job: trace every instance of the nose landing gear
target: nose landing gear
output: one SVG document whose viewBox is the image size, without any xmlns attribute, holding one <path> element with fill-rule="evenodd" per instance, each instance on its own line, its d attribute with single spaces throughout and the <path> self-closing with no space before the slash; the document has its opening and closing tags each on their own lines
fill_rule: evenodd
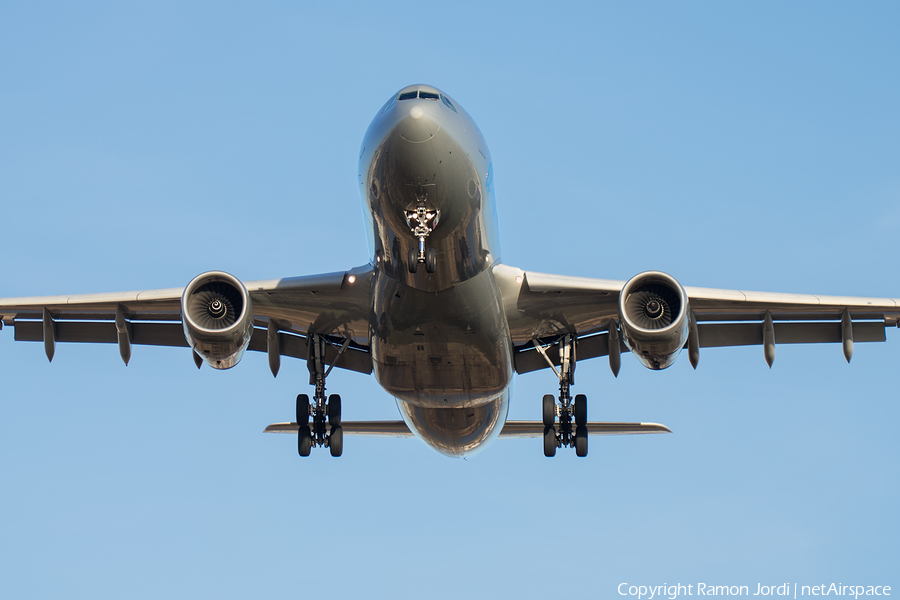
<svg viewBox="0 0 900 600">
<path fill-rule="evenodd" d="M 572 398 L 570 394 L 570 388 L 574 383 L 574 372 L 576 360 L 575 345 L 575 337 L 567 334 L 560 341 L 560 367 L 558 371 L 546 353 L 546 348 L 533 339 L 536 350 L 545 358 L 559 378 L 560 383 L 558 399 L 548 394 L 543 397 L 542 408 L 542 419 L 544 426 L 543 442 L 544 456 L 549 457 L 555 456 L 558 447 L 574 447 L 578 457 L 586 457 L 588 450 L 587 408 L 587 399 L 585 395 L 579 394 Z"/>
<path fill-rule="evenodd" d="M 326 338 L 317 334 L 310 334 L 307 340 L 309 347 L 308 365 L 310 372 L 310 383 L 316 385 L 312 402 L 307 394 L 298 394 L 296 402 L 296 420 L 298 427 L 298 454 L 302 457 L 310 456 L 312 447 L 328 447 L 332 456 L 337 457 L 342 456 L 343 434 L 341 423 L 341 395 L 334 394 L 325 397 L 325 380 L 340 356 L 348 347 L 350 339 L 345 339 L 334 360 L 326 371 L 325 360 Z"/>
<path fill-rule="evenodd" d="M 410 273 L 417 273 L 419 263 L 424 263 L 427 273 L 434 273 L 436 266 L 436 252 L 434 248 L 425 249 L 425 241 L 437 225 L 440 219 L 440 209 L 429 209 L 426 204 L 427 195 L 421 188 L 416 192 L 417 202 L 416 210 L 406 210 L 405 217 L 412 234 L 418 239 L 418 250 L 414 247 L 409 249 L 408 260 L 408 268 Z"/>
</svg>

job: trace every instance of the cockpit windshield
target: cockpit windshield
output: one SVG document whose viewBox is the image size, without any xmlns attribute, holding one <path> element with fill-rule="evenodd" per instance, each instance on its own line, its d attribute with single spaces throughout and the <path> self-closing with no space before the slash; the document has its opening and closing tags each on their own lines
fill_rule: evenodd
<svg viewBox="0 0 900 600">
<path fill-rule="evenodd" d="M 437 101 L 440 100 L 450 109 L 454 112 L 458 113 L 457 109 L 449 99 L 443 95 L 435 92 L 430 92 L 422 90 L 418 90 L 416 91 L 409 91 L 400 93 L 397 97 L 396 100 L 400 101 L 414 99 L 424 99 Z"/>
<path fill-rule="evenodd" d="M 445 96 L 441 95 L 440 97 L 443 103 L 449 108 L 455 112 L 459 112 L 457 110 L 450 100 Z"/>
</svg>

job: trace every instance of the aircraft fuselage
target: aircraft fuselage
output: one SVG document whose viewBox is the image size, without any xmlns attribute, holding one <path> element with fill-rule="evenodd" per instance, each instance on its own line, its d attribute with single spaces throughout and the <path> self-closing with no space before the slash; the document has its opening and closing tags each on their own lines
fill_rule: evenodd
<svg viewBox="0 0 900 600">
<path fill-rule="evenodd" d="M 490 268 L 500 259 L 491 155 L 474 121 L 457 103 L 432 86 L 416 85 L 401 89 L 376 115 L 365 136 L 359 164 L 360 184 L 372 263 L 375 267 L 369 328 L 369 339 L 375 376 L 382 387 L 397 399 L 401 414 L 414 433 L 438 451 L 451 456 L 467 456 L 479 450 L 498 435 L 506 419 L 513 368 L 512 342 L 499 288 Z M 424 248 L 434 250 L 434 271 L 429 273 L 424 264 L 410 265 L 420 253 L 420 238 L 413 229 L 425 223 Z M 416 220 L 416 210 L 431 217 L 428 222 Z"/>
</svg>

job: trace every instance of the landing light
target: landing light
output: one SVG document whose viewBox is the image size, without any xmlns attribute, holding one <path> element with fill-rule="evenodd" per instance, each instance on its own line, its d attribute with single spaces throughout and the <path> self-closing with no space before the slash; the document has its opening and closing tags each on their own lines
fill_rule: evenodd
<svg viewBox="0 0 900 600">
<path fill-rule="evenodd" d="M 350 275 L 347 280 L 348 280 L 348 283 L 352 284 L 356 281 L 356 277 L 354 275 Z"/>
<path fill-rule="evenodd" d="M 518 283 L 522 283 L 523 279 L 523 277 L 521 276 L 517 276 L 516 275 L 515 280 Z"/>
</svg>

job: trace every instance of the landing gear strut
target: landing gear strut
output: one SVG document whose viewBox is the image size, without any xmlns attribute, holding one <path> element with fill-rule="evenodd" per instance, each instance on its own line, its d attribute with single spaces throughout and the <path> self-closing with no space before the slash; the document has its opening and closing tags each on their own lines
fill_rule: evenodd
<svg viewBox="0 0 900 600">
<path fill-rule="evenodd" d="M 574 447 L 578 457 L 586 457 L 588 450 L 587 408 L 587 399 L 585 395 L 579 394 L 572 398 L 569 391 L 574 382 L 574 373 L 576 361 L 575 343 L 577 339 L 568 333 L 559 340 L 560 367 L 558 371 L 547 355 L 546 350 L 537 340 L 532 340 L 536 350 L 545 358 L 559 378 L 559 394 L 558 399 L 551 395 L 544 395 L 542 403 L 542 419 L 544 427 L 543 442 L 544 456 L 549 457 L 555 456 L 558 447 Z"/>
<path fill-rule="evenodd" d="M 319 334 L 310 334 L 307 340 L 309 347 L 308 365 L 310 373 L 310 384 L 316 386 L 312 402 L 307 394 L 298 394 L 296 405 L 296 420 L 298 427 L 298 455 L 305 457 L 310 455 L 312 447 L 329 447 L 332 456 L 337 457 L 342 456 L 343 434 L 341 423 L 341 397 L 336 394 L 325 396 L 325 382 L 327 377 L 337 360 L 349 345 L 350 339 L 346 337 L 331 365 L 325 370 L 325 359 L 326 345 L 332 343 Z"/>
<path fill-rule="evenodd" d="M 424 263 L 428 273 L 434 273 L 436 268 L 436 252 L 434 248 L 425 248 L 425 241 L 437 225 L 440 219 L 440 210 L 426 207 L 427 194 L 421 186 L 416 191 L 417 204 L 415 210 L 407 210 L 405 216 L 408 226 L 418 241 L 418 250 L 414 247 L 410 248 L 408 255 L 408 268 L 410 273 L 417 273 L 419 263 Z"/>
</svg>

